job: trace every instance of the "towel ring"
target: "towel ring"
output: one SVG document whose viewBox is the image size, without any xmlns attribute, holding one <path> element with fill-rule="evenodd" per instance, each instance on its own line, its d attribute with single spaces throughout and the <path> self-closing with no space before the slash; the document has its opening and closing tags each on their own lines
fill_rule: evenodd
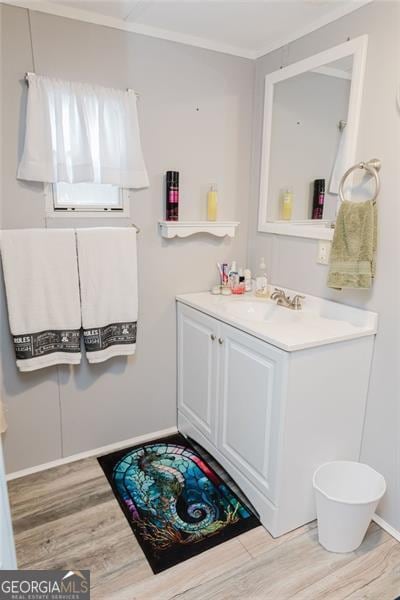
<svg viewBox="0 0 400 600">
<path fill-rule="evenodd" d="M 375 203 L 380 191 L 380 184 L 379 171 L 381 167 L 381 161 L 378 159 L 372 159 L 367 162 L 362 162 L 358 163 L 347 170 L 343 176 L 340 182 L 339 189 L 339 197 L 341 202 L 345 201 L 344 194 L 344 185 L 346 180 L 350 174 L 354 171 L 358 169 L 362 169 L 367 171 L 374 177 L 375 183 L 375 194 L 373 195 L 372 202 Z"/>
</svg>

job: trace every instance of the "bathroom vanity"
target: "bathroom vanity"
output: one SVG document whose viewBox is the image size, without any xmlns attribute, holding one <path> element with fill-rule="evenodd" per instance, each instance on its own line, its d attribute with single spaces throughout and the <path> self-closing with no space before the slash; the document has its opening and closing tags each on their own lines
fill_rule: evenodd
<svg viewBox="0 0 400 600">
<path fill-rule="evenodd" d="M 271 299 L 214 296 L 206 292 L 177 296 L 178 336 L 178 428 L 184 434 L 194 439 L 216 458 L 237 483 L 258 512 L 262 523 L 275 538 L 316 518 L 312 484 L 313 471 L 324 462 L 339 459 L 358 460 L 359 456 L 374 339 L 377 328 L 377 314 L 311 296 L 305 298 L 303 310 L 295 311 L 277 305 Z"/>
</svg>

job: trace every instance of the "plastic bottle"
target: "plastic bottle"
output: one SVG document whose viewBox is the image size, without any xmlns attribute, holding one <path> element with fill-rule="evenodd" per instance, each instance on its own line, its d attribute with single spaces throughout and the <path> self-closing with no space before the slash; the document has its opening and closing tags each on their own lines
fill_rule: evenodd
<svg viewBox="0 0 400 600">
<path fill-rule="evenodd" d="M 232 261 L 231 267 L 229 273 L 229 285 L 232 290 L 238 286 L 239 282 L 239 276 L 238 274 L 236 261 Z"/>
<path fill-rule="evenodd" d="M 235 273 L 232 280 L 232 293 L 236 295 L 239 295 L 244 294 L 245 289 L 244 280 L 243 270 L 240 266 L 238 273 Z"/>
<path fill-rule="evenodd" d="M 244 270 L 245 286 L 245 291 L 247 292 L 251 292 L 252 290 L 252 284 L 251 273 L 250 269 L 246 269 Z"/>
<path fill-rule="evenodd" d="M 255 290 L 255 294 L 257 297 L 268 298 L 268 284 L 266 272 L 266 268 L 265 259 L 261 258 L 260 264 L 259 266 L 259 270 L 256 277 Z"/>
<path fill-rule="evenodd" d="M 243 293 L 244 293 L 245 289 L 245 280 L 244 271 L 242 267 L 239 267 L 239 272 L 238 270 L 239 278 L 239 285 Z"/>
<path fill-rule="evenodd" d="M 292 216 L 293 206 L 293 193 L 289 188 L 287 189 L 286 189 L 282 195 L 282 197 L 281 216 L 283 220 L 291 220 Z"/>
<path fill-rule="evenodd" d="M 215 185 L 211 185 L 210 189 L 207 195 L 207 221 L 217 221 L 217 211 L 218 205 L 217 190 Z"/>
</svg>

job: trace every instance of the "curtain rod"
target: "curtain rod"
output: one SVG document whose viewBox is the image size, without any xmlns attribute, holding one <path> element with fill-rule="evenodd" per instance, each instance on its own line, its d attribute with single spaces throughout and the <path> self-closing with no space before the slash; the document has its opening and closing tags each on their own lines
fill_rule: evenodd
<svg viewBox="0 0 400 600">
<path fill-rule="evenodd" d="M 35 75 L 35 73 L 30 72 L 26 72 L 24 76 L 25 82 L 26 80 L 27 85 L 29 85 L 29 75 Z M 127 88 L 127 91 L 133 91 L 136 97 L 140 98 L 140 94 L 139 93 L 135 91 L 130 88 Z"/>
</svg>

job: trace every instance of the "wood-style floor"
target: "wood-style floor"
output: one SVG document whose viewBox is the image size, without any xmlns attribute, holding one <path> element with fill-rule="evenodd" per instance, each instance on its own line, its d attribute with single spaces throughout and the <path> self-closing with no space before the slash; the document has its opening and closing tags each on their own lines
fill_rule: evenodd
<svg viewBox="0 0 400 600">
<path fill-rule="evenodd" d="M 275 540 L 261 526 L 157 575 L 153 574 L 96 460 L 90 458 L 12 481 L 9 486 L 19 568 L 34 568 L 91 569 L 92 599 L 117 600 L 282 600 L 293 598 L 300 600 L 368 600 L 392 600 L 400 595 L 400 544 L 373 523 L 362 546 L 352 554 L 334 554 L 326 552 L 318 543 L 315 522 Z"/>
</svg>

